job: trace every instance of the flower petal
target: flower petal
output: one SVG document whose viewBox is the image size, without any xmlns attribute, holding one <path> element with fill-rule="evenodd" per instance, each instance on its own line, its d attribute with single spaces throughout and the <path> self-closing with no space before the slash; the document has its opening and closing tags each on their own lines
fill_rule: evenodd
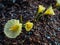
<svg viewBox="0 0 60 45">
<path fill-rule="evenodd" d="M 52 6 L 50 6 L 45 12 L 44 14 L 47 15 L 55 15 L 54 10 L 53 11 Z"/>
</svg>

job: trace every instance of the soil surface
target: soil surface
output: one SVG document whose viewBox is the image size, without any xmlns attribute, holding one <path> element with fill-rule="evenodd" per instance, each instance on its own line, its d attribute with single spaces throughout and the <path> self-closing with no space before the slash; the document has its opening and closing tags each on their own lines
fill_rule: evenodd
<svg viewBox="0 0 60 45">
<path fill-rule="evenodd" d="M 42 16 L 38 22 L 35 22 L 34 21 L 34 18 L 39 4 L 41 4 L 47 8 L 47 6 L 48 8 L 50 4 L 51 6 L 52 4 L 53 8 L 57 8 L 55 7 L 56 1 L 57 0 L 0 0 L 0 45 L 60 45 L 60 10 L 59 9 L 55 9 L 55 14 L 57 15 L 51 16 Z M 5 36 L 4 31 L 3 33 L 4 29 L 4 26 L 8 20 L 13 19 L 20 19 L 20 18 L 21 14 L 23 18 L 23 23 L 24 23 L 28 20 L 29 20 L 34 23 L 34 25 L 33 29 L 29 32 L 25 31 L 25 29 L 23 29 L 22 33 L 16 38 L 15 39 L 11 39 Z"/>
</svg>

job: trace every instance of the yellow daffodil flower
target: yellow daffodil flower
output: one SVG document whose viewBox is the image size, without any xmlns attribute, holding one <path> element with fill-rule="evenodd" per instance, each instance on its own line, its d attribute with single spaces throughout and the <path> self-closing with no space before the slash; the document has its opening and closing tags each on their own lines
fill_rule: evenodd
<svg viewBox="0 0 60 45">
<path fill-rule="evenodd" d="M 55 15 L 54 10 L 53 11 L 52 6 L 50 6 L 45 12 L 44 14 L 47 15 Z"/>
<path fill-rule="evenodd" d="M 22 25 L 23 24 L 19 23 L 19 20 L 13 19 L 9 20 L 8 21 L 5 25 L 4 29 L 4 33 L 7 37 L 11 38 L 15 38 L 21 33 L 22 29 Z"/>
<path fill-rule="evenodd" d="M 38 14 L 43 12 L 45 9 L 46 8 L 42 5 L 39 5 L 38 8 L 38 13 L 37 11 Z"/>
<path fill-rule="evenodd" d="M 19 29 L 19 25 L 14 25 L 12 26 L 11 26 L 9 30 L 13 31 L 17 31 Z"/>
<path fill-rule="evenodd" d="M 28 21 L 25 25 L 25 27 L 26 31 L 30 31 L 33 27 L 33 23 L 32 23 Z"/>
<path fill-rule="evenodd" d="M 56 1 L 56 6 L 60 6 L 60 0 L 56 0 L 57 2 Z"/>
</svg>

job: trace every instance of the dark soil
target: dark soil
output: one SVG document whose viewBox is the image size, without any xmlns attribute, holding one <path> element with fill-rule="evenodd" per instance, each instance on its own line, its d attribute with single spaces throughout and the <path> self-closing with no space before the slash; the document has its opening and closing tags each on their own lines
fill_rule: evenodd
<svg viewBox="0 0 60 45">
<path fill-rule="evenodd" d="M 56 9 L 55 11 L 56 15 L 54 16 L 42 16 L 38 22 L 35 22 L 34 21 L 34 17 L 37 10 L 38 5 L 41 4 L 45 6 L 46 8 L 50 5 L 54 6 L 53 7 L 53 8 L 57 8 L 55 6 L 56 0 L 9 0 L 11 1 L 7 0 L 0 0 L 0 45 L 60 45 L 60 10 Z M 28 20 L 32 21 L 33 22 L 34 22 L 34 26 L 32 30 L 30 32 L 26 32 L 24 28 L 22 32 L 17 38 L 14 39 L 11 39 L 5 36 L 4 31 L 3 33 L 4 27 L 4 26 L 8 20 L 13 19 L 20 19 L 21 14 L 23 17 L 23 23 L 24 23 Z"/>
</svg>

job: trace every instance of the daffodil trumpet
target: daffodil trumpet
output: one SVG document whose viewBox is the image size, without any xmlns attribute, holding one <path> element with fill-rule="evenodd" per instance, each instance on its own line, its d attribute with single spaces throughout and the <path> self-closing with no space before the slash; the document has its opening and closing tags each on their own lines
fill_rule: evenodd
<svg viewBox="0 0 60 45">
<path fill-rule="evenodd" d="M 19 25 L 14 25 L 10 27 L 9 30 L 12 31 L 17 31 L 19 29 Z"/>
<path fill-rule="evenodd" d="M 33 27 L 33 23 L 29 21 L 25 23 L 25 27 L 26 31 L 30 31 Z"/>
</svg>

